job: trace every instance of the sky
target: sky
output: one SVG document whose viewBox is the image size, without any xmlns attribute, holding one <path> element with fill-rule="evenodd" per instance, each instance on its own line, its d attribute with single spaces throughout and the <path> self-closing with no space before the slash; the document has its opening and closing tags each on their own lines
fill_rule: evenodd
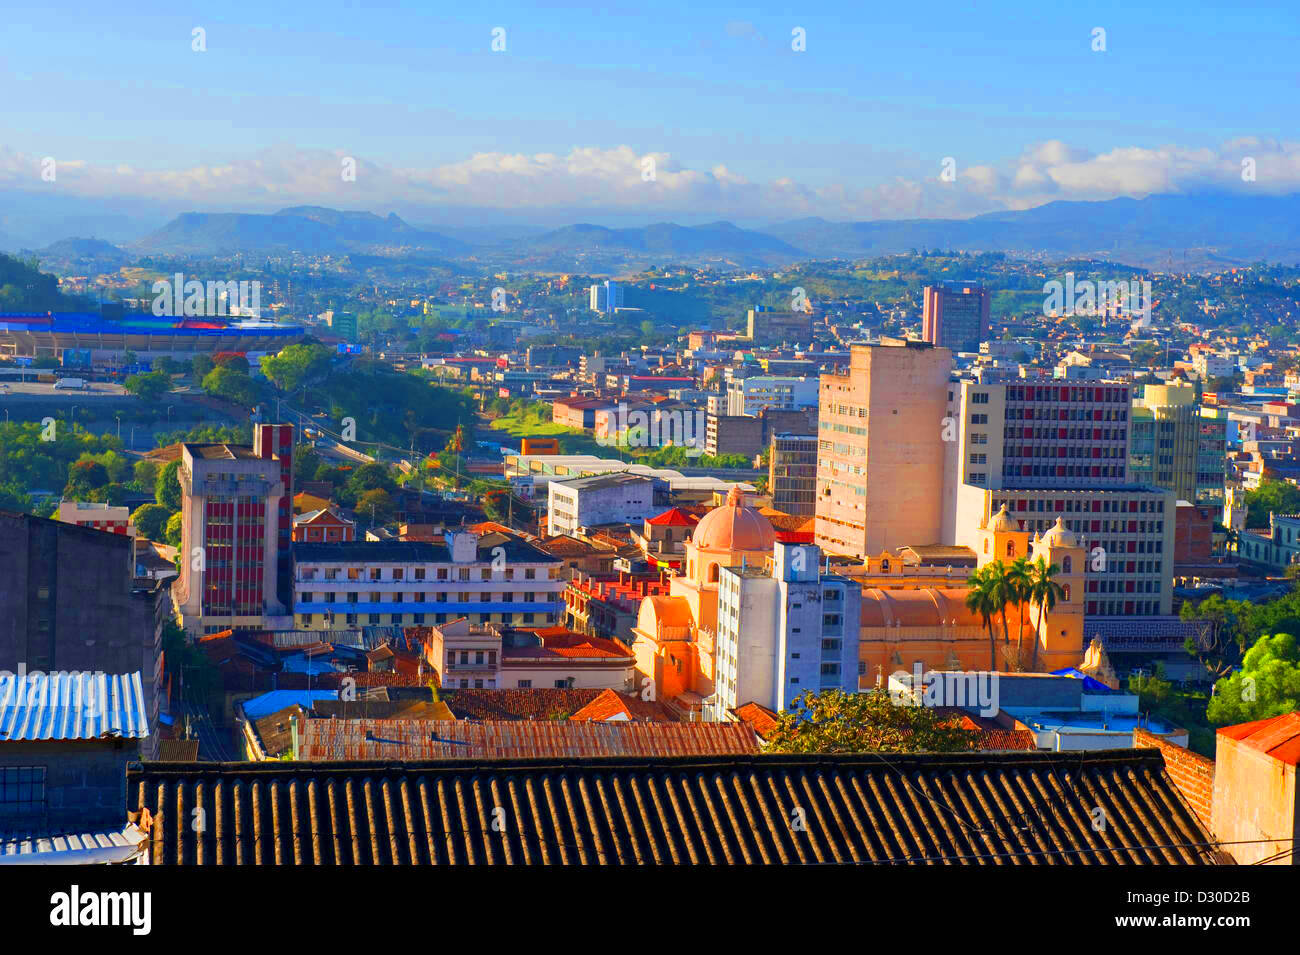
<svg viewBox="0 0 1300 955">
<path fill-rule="evenodd" d="M 1299 96 L 1300 5 L 1293 3 L 1054 2 L 753 4 L 654 2 L 579 6 L 562 3 L 407 4 L 384 2 L 61 3 L 57 12 L 22 0 L 7 0 L 0 52 L 0 191 L 161 202 L 199 211 L 271 209 L 302 203 L 415 214 L 417 221 L 701 221 L 774 222 L 817 215 L 830 219 L 958 217 L 1052 201 L 1218 189 L 1287 193 L 1300 190 Z M 41 178 L 53 158 L 54 179 Z"/>
</svg>

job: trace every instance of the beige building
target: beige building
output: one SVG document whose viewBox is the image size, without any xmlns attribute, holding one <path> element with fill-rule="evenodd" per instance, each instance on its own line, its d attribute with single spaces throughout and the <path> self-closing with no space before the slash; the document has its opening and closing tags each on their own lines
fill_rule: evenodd
<svg viewBox="0 0 1300 955">
<path fill-rule="evenodd" d="M 821 376 L 815 541 L 825 552 L 863 557 L 909 545 L 941 542 L 946 449 L 943 437 L 952 354 L 950 350 L 911 340 L 883 339 L 879 344 L 853 345 L 848 374 Z"/>
</svg>

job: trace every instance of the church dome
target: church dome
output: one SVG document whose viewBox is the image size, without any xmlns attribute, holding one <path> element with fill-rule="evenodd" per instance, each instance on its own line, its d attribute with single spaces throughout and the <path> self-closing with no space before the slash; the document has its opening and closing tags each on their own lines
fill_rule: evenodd
<svg viewBox="0 0 1300 955">
<path fill-rule="evenodd" d="M 1058 548 L 1075 548 L 1079 546 L 1077 534 L 1065 527 L 1062 517 L 1058 517 L 1054 525 L 1043 535 L 1042 542 L 1046 546 Z"/>
<path fill-rule="evenodd" d="M 755 508 L 744 505 L 744 494 L 738 486 L 733 486 L 730 490 L 725 504 L 714 509 L 703 517 L 693 532 L 692 543 L 698 548 L 716 551 L 771 551 L 777 537 L 770 520 Z"/>
<path fill-rule="evenodd" d="M 991 518 L 988 525 L 988 529 L 995 532 L 1015 532 L 1020 530 L 1019 523 L 1009 513 L 1004 503 L 999 509 Z"/>
</svg>

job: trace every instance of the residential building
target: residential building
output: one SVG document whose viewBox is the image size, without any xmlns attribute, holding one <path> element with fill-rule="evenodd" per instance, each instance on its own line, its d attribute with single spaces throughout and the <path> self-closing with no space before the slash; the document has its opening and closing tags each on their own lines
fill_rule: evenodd
<svg viewBox="0 0 1300 955">
<path fill-rule="evenodd" d="M 618 571 L 617 573 L 596 575 L 581 572 L 569 580 L 563 594 L 565 605 L 564 625 L 577 633 L 616 639 L 630 644 L 641 601 L 646 596 L 668 592 L 668 582 L 662 571 L 653 573 L 633 573 Z"/>
<path fill-rule="evenodd" d="M 819 398 L 819 381 L 816 377 L 808 378 L 767 375 L 756 375 L 744 378 L 733 378 L 727 384 L 727 414 L 733 416 L 757 416 L 761 409 L 793 410 L 818 406 Z"/>
<path fill-rule="evenodd" d="M 557 623 L 563 608 L 561 593 L 565 587 L 560 559 L 519 538 L 502 534 L 483 535 L 452 531 L 445 534 L 445 543 L 418 541 L 307 543 L 294 544 L 296 596 L 294 605 L 295 627 L 305 630 L 355 629 L 370 625 L 437 625 L 466 616 L 473 623 L 497 623 L 548 626 Z"/>
<path fill-rule="evenodd" d="M 711 699 L 712 719 L 722 721 L 728 712 L 752 701 L 778 712 L 789 708 L 803 693 L 829 690 L 858 691 L 860 587 L 852 579 L 821 573 L 820 550 L 814 545 L 777 542 L 770 562 L 721 568 L 718 589 L 715 691 Z"/>
<path fill-rule="evenodd" d="M 444 689 L 626 689 L 631 686 L 634 672 L 633 652 L 618 640 L 575 633 L 562 626 L 539 628 L 514 627 L 501 624 L 472 624 L 463 618 L 420 631 L 426 662 L 437 672 L 440 686 Z"/>
<path fill-rule="evenodd" d="M 947 281 L 935 286 L 926 286 L 923 291 L 922 339 L 932 344 L 955 352 L 979 352 L 981 343 L 989 338 L 990 292 L 981 285 L 973 282 Z"/>
<path fill-rule="evenodd" d="M 773 435 L 770 443 L 768 492 L 772 500 L 772 507 L 787 514 L 812 516 L 816 513 L 818 436 L 814 434 L 779 433 Z"/>
<path fill-rule="evenodd" d="M 812 342 L 812 316 L 810 311 L 781 311 L 771 310 L 764 306 L 758 306 L 749 310 L 747 314 L 746 336 L 755 345 L 771 345 L 805 343 Z"/>
<path fill-rule="evenodd" d="M 350 542 L 356 539 L 355 522 L 346 519 L 331 508 L 325 508 L 297 515 L 293 519 L 293 542 L 323 543 L 328 542 Z"/>
<path fill-rule="evenodd" d="M 105 503 L 70 501 L 64 501 L 59 504 L 57 519 L 62 522 L 116 534 L 134 534 L 134 529 L 130 522 L 130 508 L 123 506 L 115 506 Z"/>
<path fill-rule="evenodd" d="M 852 346 L 848 373 L 823 375 L 820 380 L 818 469 L 815 541 L 824 552 L 864 557 L 907 544 L 941 542 L 941 520 L 944 485 L 945 442 L 941 440 L 948 412 L 945 399 L 953 355 L 948 349 L 914 341 L 882 339 L 880 343 Z"/>
<path fill-rule="evenodd" d="M 232 444 L 184 444 L 182 450 L 182 465 L 178 473 L 182 496 L 181 574 L 175 590 L 175 601 L 190 634 L 214 633 L 229 628 L 263 628 L 269 617 L 283 616 L 288 612 L 279 595 L 279 568 L 283 534 L 292 547 L 290 523 L 288 532 L 280 525 L 291 521 L 282 462 L 275 457 L 269 441 L 259 441 L 256 449 Z"/>
<path fill-rule="evenodd" d="M 704 451 L 711 456 L 730 454 L 756 455 L 761 449 L 763 424 L 761 418 L 743 415 L 724 415 L 708 414 L 706 421 L 706 429 Z"/>
<path fill-rule="evenodd" d="M 565 481 L 551 481 L 548 485 L 548 527 L 551 534 L 576 534 L 580 528 L 611 524 L 638 524 L 662 510 L 655 500 L 655 481 L 649 477 L 627 473 L 617 473 L 578 478 Z"/>
<path fill-rule="evenodd" d="M 1282 575 L 1289 566 L 1300 561 L 1300 515 L 1286 515 L 1270 513 L 1268 529 L 1251 529 L 1241 531 L 1237 550 L 1238 556 L 1242 561 L 1257 565 L 1272 574 Z"/>
</svg>

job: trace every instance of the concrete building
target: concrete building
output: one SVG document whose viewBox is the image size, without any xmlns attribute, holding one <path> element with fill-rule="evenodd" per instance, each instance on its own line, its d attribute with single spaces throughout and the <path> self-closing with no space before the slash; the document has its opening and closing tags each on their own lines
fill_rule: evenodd
<svg viewBox="0 0 1300 955">
<path fill-rule="evenodd" d="M 134 538 L 27 515 L 0 511 L 0 604 L 0 671 L 38 673 L 141 674 L 145 713 L 151 733 L 156 724 L 160 706 L 160 657 L 162 629 L 170 614 L 169 582 L 134 578 Z"/>
<path fill-rule="evenodd" d="M 770 446 L 768 491 L 772 499 L 772 508 L 789 514 L 812 517 L 816 513 L 818 438 L 816 434 L 780 433 L 773 435 Z"/>
<path fill-rule="evenodd" d="M 57 519 L 62 522 L 116 534 L 133 534 L 134 530 L 130 523 L 130 508 L 94 502 L 64 501 L 58 507 Z"/>
<path fill-rule="evenodd" d="M 285 616 L 287 609 L 279 594 L 279 569 L 283 533 L 286 547 L 292 547 L 290 509 L 282 462 L 273 454 L 269 440 L 252 447 L 224 444 L 184 444 L 178 477 L 182 493 L 182 563 L 174 599 L 190 634 L 214 633 L 226 629 L 265 627 L 268 617 Z M 287 529 L 281 526 L 282 509 Z"/>
<path fill-rule="evenodd" d="M 812 338 L 812 314 L 806 311 L 778 311 L 770 310 L 764 306 L 758 306 L 748 311 L 747 316 L 746 336 L 756 345 L 771 345 L 809 343 Z"/>
<path fill-rule="evenodd" d="M 768 375 L 756 375 L 744 378 L 733 378 L 727 384 L 727 414 L 733 416 L 755 416 L 763 409 L 792 410 L 817 406 L 819 399 L 819 379 Z"/>
<path fill-rule="evenodd" d="M 744 415 L 724 415 L 708 414 L 706 421 L 705 443 L 704 448 L 706 454 L 713 456 L 725 454 L 755 455 L 762 449 L 763 422 L 760 418 Z"/>
<path fill-rule="evenodd" d="M 1132 441 L 1130 455 L 1130 473 L 1134 483 L 1151 484 L 1172 490 L 1178 499 L 1198 504 L 1212 504 L 1222 509 L 1225 488 L 1226 420 L 1215 416 L 1202 416 L 1193 385 L 1182 383 L 1164 385 L 1146 385 L 1141 396 L 1134 395 L 1131 416 Z"/>
<path fill-rule="evenodd" d="M 445 535 L 446 543 L 409 541 L 294 544 L 295 578 L 294 627 L 305 630 L 357 629 L 369 625 L 415 625 L 440 624 L 463 617 L 477 624 L 496 623 L 547 626 L 556 624 L 563 609 L 561 594 L 565 586 L 561 560 L 516 537 L 500 534 L 479 535 L 453 531 Z"/>
<path fill-rule="evenodd" d="M 879 344 L 853 345 L 848 373 L 823 375 L 820 380 L 818 468 L 815 542 L 824 552 L 862 557 L 910 544 L 940 542 L 944 486 L 946 395 L 952 360 L 952 351 L 918 342 L 884 338 Z"/>
<path fill-rule="evenodd" d="M 721 568 L 718 587 L 715 691 L 710 700 L 713 720 L 724 721 L 727 712 L 751 701 L 778 712 L 789 708 L 802 693 L 837 689 L 846 692 L 858 691 L 860 587 L 850 579 L 821 572 L 820 551 L 815 545 L 776 543 L 769 563 Z"/>
<path fill-rule="evenodd" d="M 632 474 L 622 473 L 584 477 L 566 481 L 551 481 L 548 485 L 548 527 L 551 534 L 575 535 L 580 528 L 611 524 L 638 524 L 662 510 L 655 502 L 654 482 L 651 478 Z"/>
<path fill-rule="evenodd" d="M 1268 529 L 1241 530 L 1237 553 L 1241 560 L 1256 565 L 1273 574 L 1284 574 L 1288 566 L 1300 561 L 1300 515 L 1285 515 L 1270 513 Z"/>
<path fill-rule="evenodd" d="M 925 286 L 923 294 L 922 339 L 927 342 L 957 352 L 978 352 L 989 334 L 990 292 L 975 282 L 944 282 L 936 286 Z"/>
<path fill-rule="evenodd" d="M 608 314 L 623 306 L 623 290 L 619 283 L 608 280 L 602 283 L 591 285 L 589 291 L 589 306 L 592 311 Z"/>
</svg>

